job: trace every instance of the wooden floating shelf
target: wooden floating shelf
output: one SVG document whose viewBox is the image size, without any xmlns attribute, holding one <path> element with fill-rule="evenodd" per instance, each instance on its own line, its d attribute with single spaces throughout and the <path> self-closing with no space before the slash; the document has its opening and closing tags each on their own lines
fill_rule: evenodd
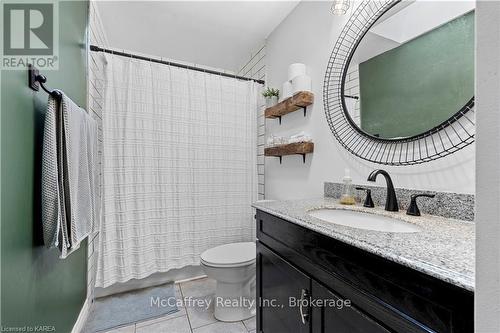
<svg viewBox="0 0 500 333">
<path fill-rule="evenodd" d="M 290 155 L 302 155 L 304 164 L 305 162 L 305 155 L 314 152 L 314 143 L 310 142 L 301 142 L 299 143 L 293 143 L 271 147 L 265 148 L 264 153 L 265 157 L 266 156 L 280 157 L 280 164 L 281 164 L 283 156 Z"/>
<path fill-rule="evenodd" d="M 300 91 L 293 95 L 293 96 L 286 99 L 274 106 L 270 107 L 265 110 L 265 117 L 268 118 L 274 119 L 278 118 L 281 125 L 281 117 L 289 113 L 302 109 L 304 110 L 304 117 L 306 114 L 306 110 L 307 106 L 313 104 L 314 99 L 314 95 L 312 92 L 304 91 Z"/>
</svg>

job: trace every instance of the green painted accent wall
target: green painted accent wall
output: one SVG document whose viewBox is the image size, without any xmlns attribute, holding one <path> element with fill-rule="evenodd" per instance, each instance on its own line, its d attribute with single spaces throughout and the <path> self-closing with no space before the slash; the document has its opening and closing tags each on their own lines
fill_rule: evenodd
<svg viewBox="0 0 500 333">
<path fill-rule="evenodd" d="M 58 250 L 44 248 L 41 239 L 40 192 L 41 152 L 43 124 L 48 94 L 42 91 L 37 93 L 29 89 L 27 83 L 27 71 L 3 70 L 1 74 L 1 304 L 1 327 L 18 327 L 44 325 L 54 326 L 56 332 L 69 333 L 75 323 L 86 297 L 87 246 L 85 241 L 81 248 L 64 260 L 58 259 Z M 59 70 L 42 72 L 48 77 L 48 88 L 61 88 L 82 107 L 86 107 L 86 35 L 88 19 L 88 1 L 60 1 L 59 6 L 60 48 L 59 53 L 60 65 Z"/>
<path fill-rule="evenodd" d="M 404 137 L 420 134 L 440 124 L 463 107 L 474 95 L 474 12 L 471 12 L 408 42 L 364 62 L 359 65 L 361 127 L 365 132 L 385 138 Z"/>
</svg>

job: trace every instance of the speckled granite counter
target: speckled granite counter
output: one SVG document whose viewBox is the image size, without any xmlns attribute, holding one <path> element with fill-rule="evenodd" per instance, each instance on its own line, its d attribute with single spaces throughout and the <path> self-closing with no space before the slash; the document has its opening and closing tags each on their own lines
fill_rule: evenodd
<svg viewBox="0 0 500 333">
<path fill-rule="evenodd" d="M 267 201 L 257 202 L 253 206 L 258 209 L 351 245 L 435 277 L 468 290 L 474 291 L 475 242 L 474 223 L 428 215 L 423 215 L 419 217 L 407 216 L 405 211 L 395 212 L 387 212 L 382 207 L 370 208 L 365 208 L 361 206 L 346 206 L 338 204 L 338 200 L 331 198 L 318 198 L 318 199 L 287 201 Z M 358 229 L 334 224 L 309 216 L 308 211 L 322 208 L 345 209 L 377 214 L 396 218 L 419 226 L 423 230 L 415 233 L 393 233 Z"/>
</svg>

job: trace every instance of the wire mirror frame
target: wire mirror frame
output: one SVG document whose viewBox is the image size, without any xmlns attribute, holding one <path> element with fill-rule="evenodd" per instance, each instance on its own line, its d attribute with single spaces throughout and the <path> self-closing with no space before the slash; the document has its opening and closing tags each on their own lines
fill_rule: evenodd
<svg viewBox="0 0 500 333">
<path fill-rule="evenodd" d="M 350 61 L 357 47 L 364 36 L 377 20 L 401 0 L 390 0 L 382 1 L 364 0 L 353 12 L 335 44 L 329 60 L 325 76 L 323 91 L 323 99 L 326 117 L 330 128 L 335 137 L 342 146 L 351 153 L 358 157 L 371 162 L 387 165 L 399 166 L 419 164 L 439 159 L 466 147 L 475 141 L 475 114 L 473 97 L 459 110 L 447 120 L 435 127 L 421 134 L 406 138 L 396 139 L 386 139 L 373 136 L 360 129 L 353 121 L 347 111 L 344 97 L 344 84 Z"/>
</svg>

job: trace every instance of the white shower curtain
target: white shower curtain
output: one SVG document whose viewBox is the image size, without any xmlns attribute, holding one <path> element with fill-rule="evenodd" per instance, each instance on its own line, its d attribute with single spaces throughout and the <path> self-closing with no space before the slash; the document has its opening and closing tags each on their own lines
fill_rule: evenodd
<svg viewBox="0 0 500 333">
<path fill-rule="evenodd" d="M 105 105 L 103 111 L 103 205 L 100 229 L 96 286 L 105 287 L 134 278 L 139 279 L 152 274 L 199 263 L 199 254 L 208 248 L 226 243 L 255 240 L 255 229 L 251 204 L 256 199 L 257 187 L 256 156 L 256 138 L 257 110 L 261 87 L 256 83 L 113 55 L 106 55 Z"/>
</svg>

